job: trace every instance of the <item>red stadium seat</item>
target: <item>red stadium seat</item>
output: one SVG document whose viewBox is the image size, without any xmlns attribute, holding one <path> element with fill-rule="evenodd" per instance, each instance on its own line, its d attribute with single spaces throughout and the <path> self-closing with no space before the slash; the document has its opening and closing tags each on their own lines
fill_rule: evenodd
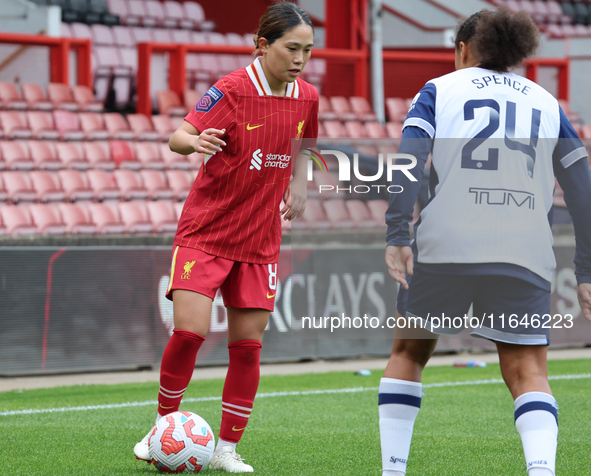
<svg viewBox="0 0 591 476">
<path fill-rule="evenodd" d="M 345 228 L 349 229 L 354 227 L 354 223 L 349 215 L 344 199 L 330 199 L 323 202 L 327 217 L 333 228 Z"/>
<path fill-rule="evenodd" d="M 109 142 L 111 159 L 112 158 L 118 168 L 135 169 L 139 169 L 141 165 L 136 158 L 132 143 L 126 141 L 114 140 Z"/>
<path fill-rule="evenodd" d="M 183 96 L 183 100 L 184 108 L 186 112 L 192 111 L 203 95 L 197 91 L 192 89 L 184 90 Z"/>
<path fill-rule="evenodd" d="M 65 198 L 71 201 L 84 200 L 90 200 L 93 198 L 94 194 L 85 173 L 77 170 L 61 170 L 57 172 L 58 176 L 65 194 Z"/>
<path fill-rule="evenodd" d="M 32 132 L 27 123 L 25 113 L 18 111 L 0 111 L 0 122 L 6 138 L 15 139 L 26 139 L 31 137 Z"/>
<path fill-rule="evenodd" d="M 349 98 L 352 111 L 356 114 L 357 119 L 361 121 L 376 121 L 377 117 L 367 99 L 363 97 L 354 97 Z"/>
<path fill-rule="evenodd" d="M 130 27 L 119 25 L 111 27 L 114 40 L 114 45 L 122 47 L 135 48 L 136 43 L 132 35 Z"/>
<path fill-rule="evenodd" d="M 165 174 L 168 180 L 168 184 L 173 191 L 175 197 L 179 200 L 184 201 L 188 196 L 193 184 L 193 180 L 189 172 L 182 170 L 167 170 Z"/>
<path fill-rule="evenodd" d="M 153 227 L 153 230 L 158 233 L 175 233 L 178 225 L 178 219 L 172 202 L 165 200 L 158 201 L 150 201 L 146 203 L 148 215 Z"/>
<path fill-rule="evenodd" d="M 149 42 L 154 42 L 155 40 L 153 36 L 153 28 L 146 28 L 136 27 L 131 29 L 131 33 L 136 44 L 142 42 L 140 43 Z"/>
<path fill-rule="evenodd" d="M 352 200 L 346 200 L 345 204 L 349 213 L 349 215 L 357 228 L 371 228 L 376 227 L 377 223 L 372 216 L 370 211 L 366 204 L 360 200 L 354 199 Z"/>
<path fill-rule="evenodd" d="M 146 12 L 146 16 L 143 22 L 145 26 L 151 26 L 152 19 L 155 19 L 156 21 L 155 25 L 166 28 L 175 28 L 177 22 L 173 21 L 167 21 L 165 13 L 164 8 L 161 2 L 157 0 L 144 0 L 144 8 Z"/>
<path fill-rule="evenodd" d="M 390 122 L 386 123 L 386 129 L 389 137 L 391 138 L 398 139 L 402 137 L 402 128 L 403 124 L 398 122 Z"/>
<path fill-rule="evenodd" d="M 65 197 L 65 193 L 55 172 L 47 171 L 32 171 L 28 173 L 33 184 L 33 188 L 35 189 L 38 200 L 42 202 L 57 201 L 63 201 Z"/>
<path fill-rule="evenodd" d="M 49 110 L 53 109 L 53 105 L 47 98 L 43 90 L 40 85 L 32 83 L 26 83 L 21 85 L 21 89 L 25 100 L 29 109 L 44 110 Z"/>
<path fill-rule="evenodd" d="M 38 141 L 32 140 L 27 142 L 32 160 L 34 161 L 35 167 L 39 169 L 56 170 L 62 168 L 62 163 L 57 154 L 54 143 L 50 141 Z"/>
<path fill-rule="evenodd" d="M 37 228 L 37 233 L 45 235 L 56 234 L 64 234 L 67 228 L 60 215 L 59 210 L 52 205 L 46 204 L 30 204 L 28 208 L 33 221 Z"/>
<path fill-rule="evenodd" d="M 8 82 L 0 82 L 0 106 L 4 109 L 26 109 L 27 105 L 26 101 L 22 99 L 20 92 L 17 87 L 16 84 Z"/>
<path fill-rule="evenodd" d="M 121 193 L 118 187 L 113 173 L 103 170 L 96 169 L 87 171 L 87 177 L 90 185 L 93 191 L 94 197 L 98 200 L 118 199 L 121 197 Z"/>
<path fill-rule="evenodd" d="M 62 22 L 60 25 L 60 35 L 61 37 L 70 38 L 72 37 L 72 35 L 69 24 Z"/>
<path fill-rule="evenodd" d="M 94 234 L 96 231 L 96 227 L 91 221 L 86 209 L 74 203 L 59 203 L 54 205 L 59 211 L 66 228 L 66 233 L 75 234 Z"/>
<path fill-rule="evenodd" d="M 159 170 L 140 170 L 140 174 L 144 185 L 148 192 L 148 196 L 153 200 L 166 199 L 173 199 L 173 190 L 168 185 L 165 174 Z"/>
<path fill-rule="evenodd" d="M 53 115 L 55 126 L 62 140 L 76 140 L 76 141 L 84 139 L 84 133 L 80 128 L 80 123 L 78 117 L 75 112 L 64 110 L 54 110 Z"/>
<path fill-rule="evenodd" d="M 111 46 L 115 45 L 115 38 L 113 34 L 112 30 L 109 26 L 101 24 L 94 24 L 90 26 L 91 35 L 94 45 L 102 45 Z"/>
<path fill-rule="evenodd" d="M 58 142 L 56 145 L 56 151 L 59 158 L 62 163 L 64 168 L 73 168 L 81 170 L 86 170 L 89 166 L 89 164 L 85 157 L 83 149 L 80 143 L 72 142 Z"/>
<path fill-rule="evenodd" d="M 163 3 L 166 17 L 165 22 L 174 22 L 173 28 L 181 28 L 185 29 L 190 30 L 194 29 L 197 25 L 195 21 L 191 17 L 187 16 L 183 8 L 181 3 L 177 1 L 166 1 Z"/>
<path fill-rule="evenodd" d="M 73 97 L 68 85 L 60 83 L 48 83 L 46 87 L 49 100 L 50 100 L 55 108 L 62 109 L 70 111 L 78 111 L 78 106 Z"/>
<path fill-rule="evenodd" d="M 113 170 L 115 167 L 115 162 L 111 159 L 109 143 L 105 141 L 96 141 L 92 142 L 83 142 L 84 154 L 91 168 L 99 168 L 107 170 Z"/>
<path fill-rule="evenodd" d="M 93 58 L 96 64 L 94 88 L 96 92 L 96 99 L 104 102 L 111 87 L 115 93 L 115 106 L 119 108 L 124 108 L 130 101 L 132 78 L 133 74 L 132 70 L 128 65 L 124 63 L 119 49 L 115 47 L 101 46 L 97 46 L 93 48 Z"/>
<path fill-rule="evenodd" d="M 200 4 L 192 1 L 183 1 L 183 7 L 186 13 L 186 18 L 192 19 L 196 24 L 196 29 L 203 31 L 210 31 L 214 30 L 215 25 L 212 21 L 206 20 L 204 10 Z"/>
<path fill-rule="evenodd" d="M 35 164 L 30 155 L 30 152 L 27 146 L 27 143 L 22 141 L 2 141 L 0 144 L 0 149 L 1 149 L 5 167 L 10 169 L 29 170 L 33 168 Z"/>
<path fill-rule="evenodd" d="M 109 138 L 109 132 L 105 128 L 102 114 L 97 112 L 83 112 L 78 115 L 81 128 L 84 133 L 85 138 L 91 140 L 104 140 Z"/>
<path fill-rule="evenodd" d="M 333 110 L 337 116 L 338 119 L 344 121 L 357 119 L 356 114 L 352 110 L 348 98 L 341 96 L 335 96 L 330 98 L 330 102 Z"/>
<path fill-rule="evenodd" d="M 34 225 L 28 209 L 17 205 L 2 205 L 0 208 L 0 213 L 2 216 L 2 221 L 6 229 L 6 233 L 10 235 L 27 235 L 36 234 L 38 228 Z"/>
<path fill-rule="evenodd" d="M 88 87 L 83 85 L 76 85 L 72 87 L 72 94 L 74 99 L 78 106 L 81 111 L 102 112 L 104 108 L 103 104 L 101 102 L 97 101 L 92 90 Z M 95 26 L 105 26 L 103 25 L 92 25 Z"/>
<path fill-rule="evenodd" d="M 319 100 L 319 118 L 322 120 L 337 120 L 337 115 L 333 110 L 330 101 L 324 96 L 320 95 Z"/>
<path fill-rule="evenodd" d="M 105 113 L 103 117 L 106 128 L 109 132 L 111 138 L 116 139 L 129 140 L 133 140 L 135 136 L 134 132 L 130 128 L 128 123 L 123 115 L 119 113 Z"/>
<path fill-rule="evenodd" d="M 141 140 L 160 140 L 161 138 L 158 133 L 154 129 L 154 127 L 149 117 L 139 113 L 137 114 L 128 114 L 127 117 L 131 130 L 135 133 L 136 139 Z"/>
<path fill-rule="evenodd" d="M 326 215 L 321 201 L 316 199 L 307 199 L 306 208 L 302 218 L 293 220 L 291 225 L 292 229 L 328 229 L 332 226 Z"/>
<path fill-rule="evenodd" d="M 321 138 L 327 138 L 328 136 L 327 132 L 324 126 L 323 122 L 319 122 L 318 125 L 318 137 Z"/>
<path fill-rule="evenodd" d="M 90 214 L 92 222 L 95 224 L 97 232 L 105 234 L 122 234 L 125 230 L 125 226 L 121 221 L 117 209 L 111 207 L 105 203 L 90 203 L 87 208 Z"/>
<path fill-rule="evenodd" d="M 138 201 L 131 201 L 129 202 L 120 202 L 117 204 L 122 222 L 124 223 L 125 231 L 129 233 L 150 233 L 152 230 L 152 224 L 151 222 L 144 204 Z"/>
<path fill-rule="evenodd" d="M 162 90 L 156 92 L 156 97 L 157 101 L 158 109 L 161 115 L 173 115 L 180 116 L 184 117 L 187 113 L 177 93 L 173 91 L 169 90 Z"/>
<path fill-rule="evenodd" d="M 397 122 L 404 122 L 405 119 L 408 112 L 408 108 L 406 104 L 406 100 L 402 98 L 387 98 L 385 101 L 386 108 L 388 115 L 390 121 Z"/>
<path fill-rule="evenodd" d="M 378 122 L 365 122 L 365 129 L 367 133 L 368 137 L 376 139 L 387 138 L 388 136 L 386 131 L 383 125 Z"/>
<path fill-rule="evenodd" d="M 189 169 L 191 165 L 187 156 L 179 154 L 170 150 L 168 143 L 159 143 L 160 149 L 160 153 L 166 168 Z"/>
<path fill-rule="evenodd" d="M 174 42 L 169 30 L 162 28 L 153 28 L 152 32 L 155 42 L 160 43 L 172 43 Z"/>
<path fill-rule="evenodd" d="M 165 139 L 169 139 L 174 132 L 177 128 L 173 123 L 170 117 L 162 114 L 158 115 L 152 116 L 152 121 L 155 129 L 158 133 L 161 138 Z"/>
<path fill-rule="evenodd" d="M 3 180 L 7 196 L 8 199 L 16 203 L 22 201 L 34 201 L 37 195 L 33 187 L 33 184 L 28 174 L 20 171 L 8 171 L 3 173 Z"/>
<path fill-rule="evenodd" d="M 127 0 L 108 0 L 109 6 L 109 12 L 119 16 L 121 24 L 131 26 L 135 26 L 140 24 L 140 17 L 133 14 L 129 11 L 129 6 Z"/>
<path fill-rule="evenodd" d="M 27 114 L 28 121 L 34 138 L 39 139 L 44 139 L 53 140 L 59 138 L 59 133 L 55 127 L 53 117 L 51 113 L 47 111 L 29 111 Z"/>
<path fill-rule="evenodd" d="M 154 169 L 163 169 L 165 165 L 161 157 L 159 144 L 151 142 L 135 142 L 136 156 L 141 165 L 141 168 Z"/>
<path fill-rule="evenodd" d="M 366 203 L 371 213 L 371 215 L 379 227 L 380 226 L 385 226 L 385 214 L 388 207 L 388 203 L 386 200 L 379 199 L 375 200 L 371 200 Z"/>
<path fill-rule="evenodd" d="M 364 126 L 361 122 L 354 120 L 356 121 L 348 121 L 344 122 L 344 126 L 346 130 L 349 137 L 354 138 L 367 138 L 368 136 Z"/>
<path fill-rule="evenodd" d="M 87 24 L 78 22 L 70 23 L 70 30 L 73 38 L 92 39 L 92 34 L 90 28 Z"/>
<path fill-rule="evenodd" d="M 176 29 L 171 31 L 172 40 L 174 43 L 183 44 L 188 44 L 192 43 L 192 37 L 191 32 L 187 30 L 182 30 Z"/>
<path fill-rule="evenodd" d="M 147 27 L 153 27 L 157 25 L 157 18 L 151 17 L 148 13 L 145 7 L 146 2 L 141 0 L 128 0 L 128 10 L 129 14 L 127 18 L 127 24 L 130 25 L 130 18 L 138 18 L 140 24 Z"/>
<path fill-rule="evenodd" d="M 338 121 L 324 121 L 324 127 L 329 138 L 345 138 L 349 137 L 348 133 L 344 126 L 342 122 Z"/>
<path fill-rule="evenodd" d="M 117 183 L 118 187 L 121 191 L 122 197 L 127 200 L 144 199 L 148 197 L 148 192 L 144 185 L 141 177 L 137 171 L 120 169 L 114 171 L 113 174 Z"/>
</svg>

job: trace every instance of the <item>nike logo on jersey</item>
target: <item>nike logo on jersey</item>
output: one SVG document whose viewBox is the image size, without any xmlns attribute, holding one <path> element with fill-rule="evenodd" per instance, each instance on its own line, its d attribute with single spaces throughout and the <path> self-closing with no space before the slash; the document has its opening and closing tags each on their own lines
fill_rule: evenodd
<svg viewBox="0 0 591 476">
<path fill-rule="evenodd" d="M 233 426 L 232 429 L 234 431 L 241 431 L 245 430 L 245 426 L 244 428 L 238 428 L 238 429 Z"/>
<path fill-rule="evenodd" d="M 269 295 L 269 293 L 267 293 L 267 298 L 270 299 L 276 296 L 274 295 L 276 294 Z"/>
<path fill-rule="evenodd" d="M 165 410 L 174 408 L 174 406 L 170 406 L 168 407 L 164 406 L 161 404 L 158 405 L 163 409 L 165 409 Z"/>
<path fill-rule="evenodd" d="M 262 124 L 254 126 L 250 126 L 250 123 L 248 123 L 246 127 L 248 131 L 249 130 L 250 131 L 258 128 L 264 126 L 264 124 Z"/>
</svg>

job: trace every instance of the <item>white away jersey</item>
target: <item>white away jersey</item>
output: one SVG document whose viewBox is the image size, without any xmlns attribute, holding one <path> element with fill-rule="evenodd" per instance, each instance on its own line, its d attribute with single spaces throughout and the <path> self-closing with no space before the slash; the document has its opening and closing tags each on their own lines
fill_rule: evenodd
<svg viewBox="0 0 591 476">
<path fill-rule="evenodd" d="M 424 129 L 433 139 L 431 174 L 435 174 L 435 184 L 428 205 L 423 209 L 416 233 L 417 261 L 423 263 L 509 263 L 525 267 L 550 282 L 555 265 L 548 215 L 553 205 L 554 166 L 566 168 L 588 155 L 555 98 L 536 83 L 512 73 L 499 73 L 478 67 L 459 70 L 428 82 L 413 102 L 403 127 L 414 126 Z"/>
</svg>

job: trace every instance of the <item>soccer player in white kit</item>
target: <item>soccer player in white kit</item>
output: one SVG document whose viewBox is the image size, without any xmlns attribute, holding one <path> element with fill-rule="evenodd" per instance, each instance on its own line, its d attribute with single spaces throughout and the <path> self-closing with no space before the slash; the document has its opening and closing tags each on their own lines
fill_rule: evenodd
<svg viewBox="0 0 591 476">
<path fill-rule="evenodd" d="M 471 334 L 494 341 L 498 349 L 502 374 L 515 402 L 515 424 L 523 444 L 528 476 L 555 476 L 558 424 L 557 405 L 547 380 L 547 357 L 550 311 L 550 285 L 555 264 L 551 229 L 554 177 L 560 184 L 575 227 L 578 298 L 585 317 L 591 321 L 591 179 L 586 150 L 554 97 L 540 86 L 508 71 L 536 52 L 539 42 L 539 31 L 527 13 L 511 14 L 506 8 L 495 11 L 482 10 L 460 23 L 456 37 L 456 71 L 428 82 L 413 101 L 406 119 L 399 153 L 413 154 L 418 164 L 411 172 L 419 181 L 413 182 L 403 174 L 395 175 L 392 183 L 404 187 L 404 193 L 393 194 L 385 217 L 388 225 L 386 261 L 391 276 L 401 284 L 397 304 L 397 315 L 419 324 L 419 330 L 397 329 L 392 352 L 378 391 L 383 475 L 405 476 L 413 428 L 423 396 L 421 373 L 436 346 L 438 335 L 462 331 L 433 318 L 464 316 L 471 306 L 481 325 L 471 328 Z M 412 220 L 412 208 L 417 198 L 422 171 L 430 152 L 432 156 L 430 179 L 430 197 L 415 228 L 415 238 L 411 245 L 408 223 Z M 572 318 L 564 317 L 564 326 L 573 326 Z"/>
</svg>

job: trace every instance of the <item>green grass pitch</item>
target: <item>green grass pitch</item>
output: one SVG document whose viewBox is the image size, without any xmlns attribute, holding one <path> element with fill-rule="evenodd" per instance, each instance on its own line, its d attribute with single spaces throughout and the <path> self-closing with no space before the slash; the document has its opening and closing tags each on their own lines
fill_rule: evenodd
<svg viewBox="0 0 591 476">
<path fill-rule="evenodd" d="M 82 386 L 0 393 L 0 475 L 158 475 L 154 467 L 135 460 L 132 451 L 134 445 L 148 430 L 155 416 L 155 405 L 130 405 L 126 403 L 156 400 L 158 383 L 139 384 Z M 248 428 L 237 449 L 260 476 L 333 475 L 381 475 L 377 398 L 377 387 L 382 373 L 381 368 L 368 377 L 354 376 L 352 372 L 263 377 Z M 430 367 L 424 372 L 425 397 L 416 423 L 407 476 L 501 476 L 526 475 L 520 440 L 513 424 L 513 402 L 504 383 L 451 384 L 502 378 L 497 364 L 483 368 Z M 591 475 L 591 366 L 584 360 L 549 362 L 550 376 L 579 376 L 575 378 L 552 379 L 551 385 L 560 407 L 557 476 Z M 181 409 L 192 411 L 204 417 L 218 434 L 222 404 L 217 401 L 183 402 Z M 223 380 L 192 381 L 185 395 L 186 399 L 221 396 Z M 85 409 L 43 413 L 8 413 L 13 411 L 123 404 L 109 409 Z M 319 390 L 360 389 L 371 389 L 351 392 L 314 393 Z M 213 470 L 203 474 L 221 474 Z M 267 395 L 275 392 L 286 392 L 279 395 Z"/>
</svg>

